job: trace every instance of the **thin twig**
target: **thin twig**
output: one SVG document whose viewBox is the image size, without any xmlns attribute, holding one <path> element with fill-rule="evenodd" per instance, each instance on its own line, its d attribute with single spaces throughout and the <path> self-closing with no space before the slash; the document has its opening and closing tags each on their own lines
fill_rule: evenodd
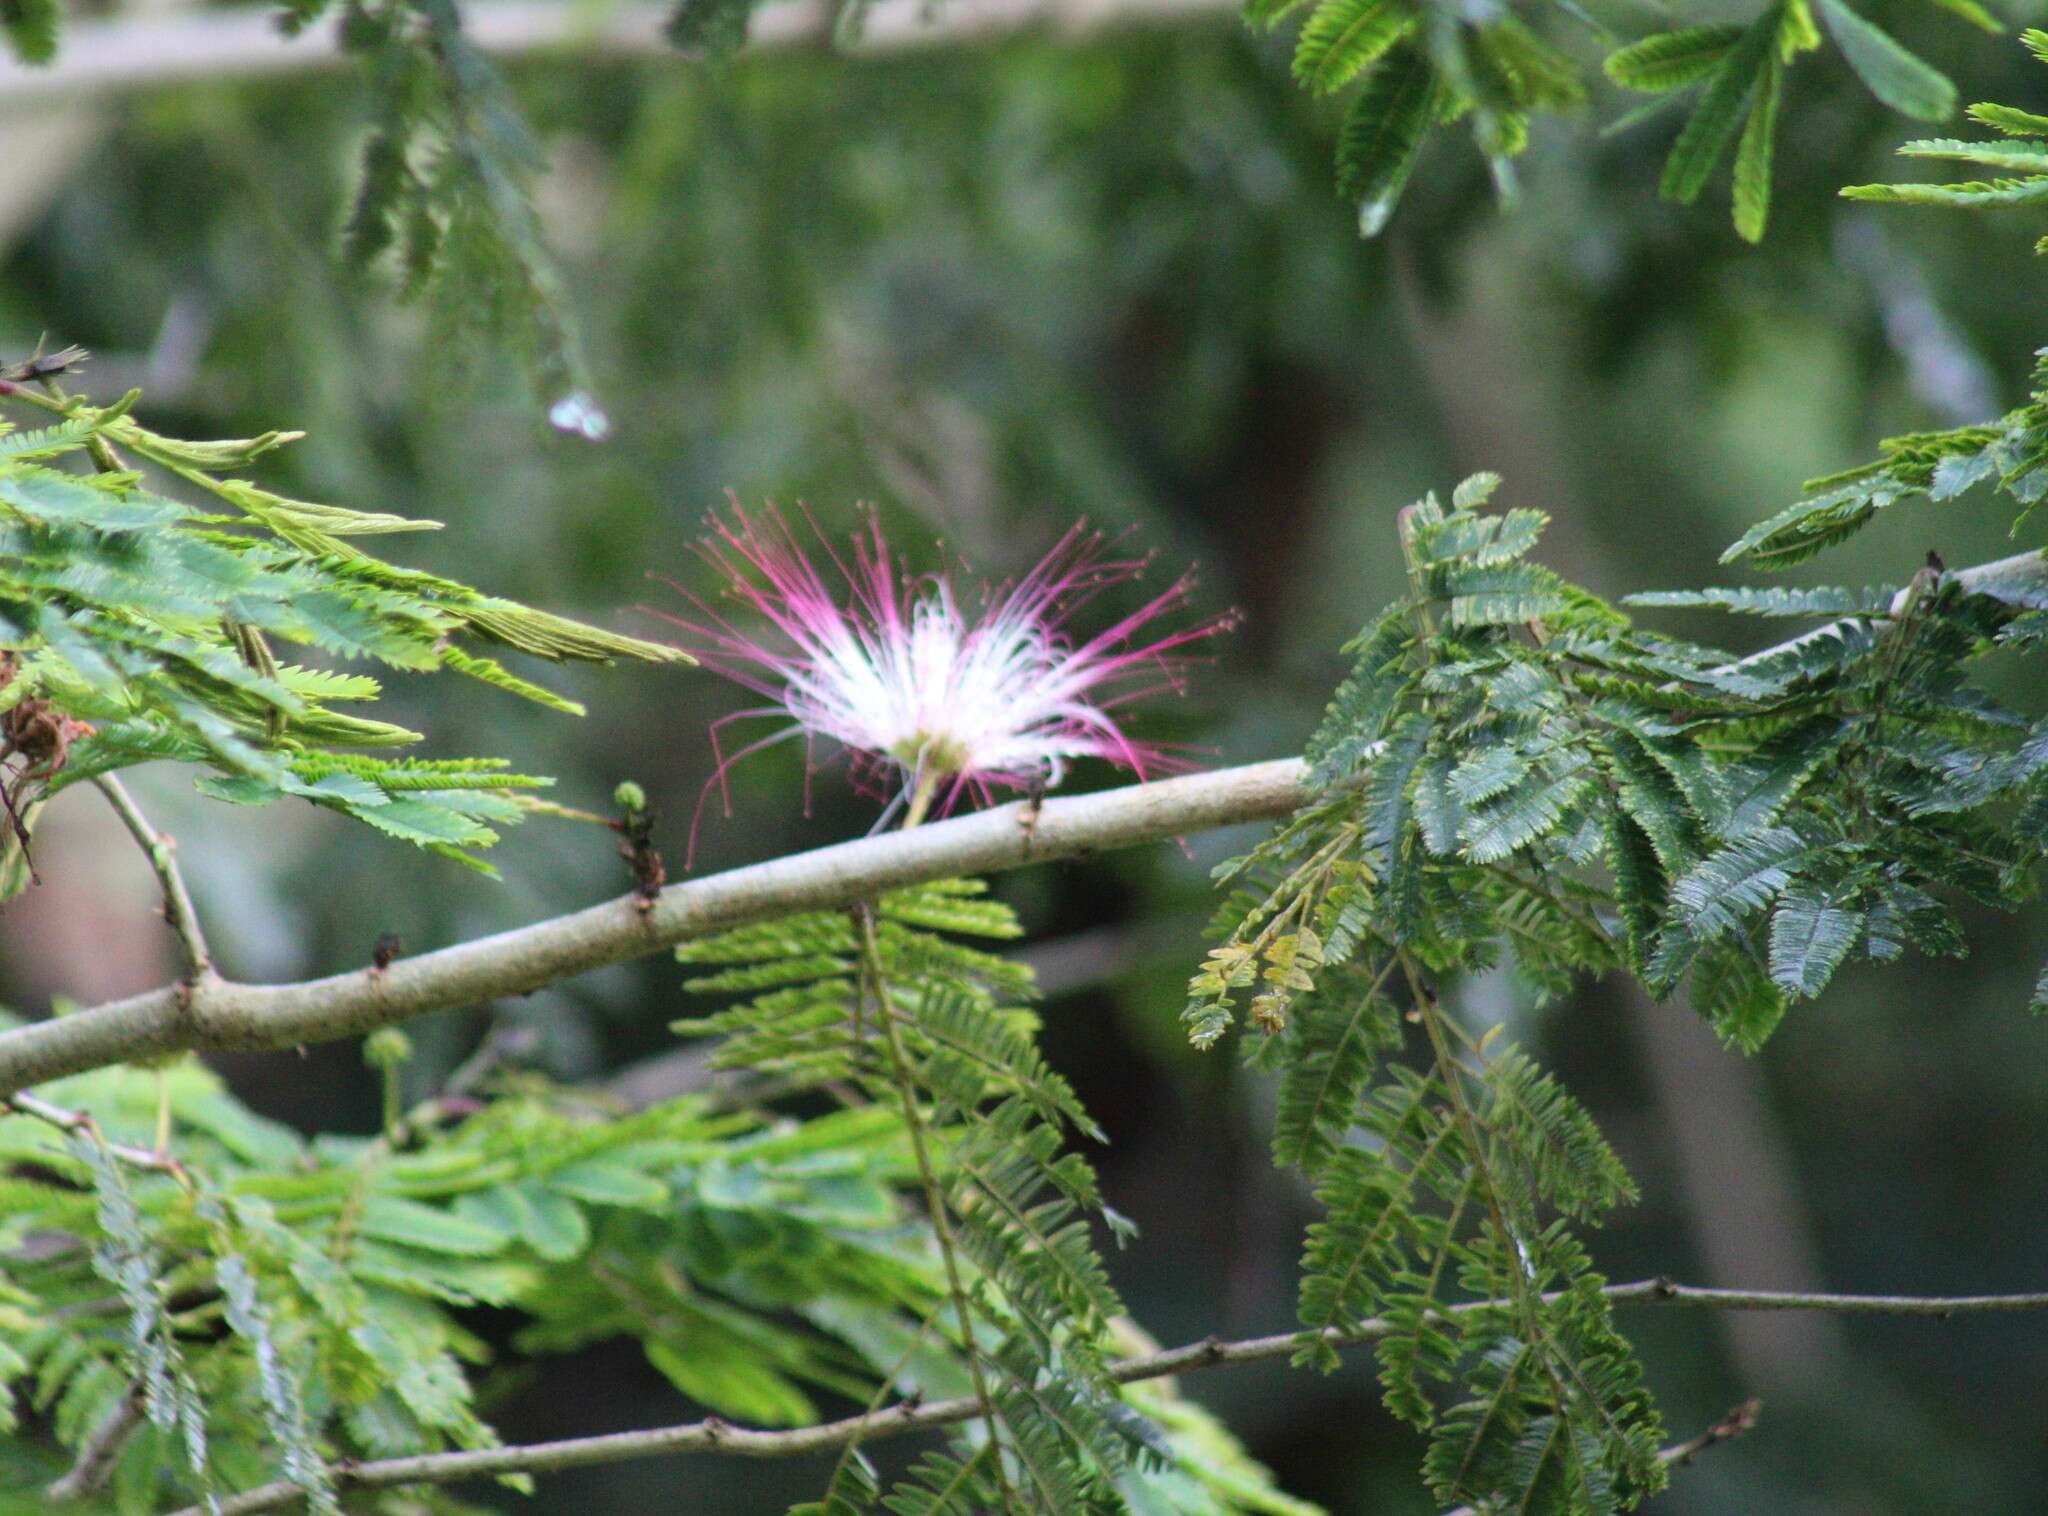
<svg viewBox="0 0 2048 1516">
<path fill-rule="evenodd" d="M 1668 1468 L 1685 1466 L 1704 1451 L 1741 1436 L 1754 1429 L 1761 1415 L 1763 1404 L 1760 1400 L 1752 1399 L 1732 1409 L 1721 1420 L 1694 1437 L 1661 1450 L 1658 1459 Z"/>
<path fill-rule="evenodd" d="M 634 896 L 394 963 L 378 976 L 364 970 L 281 986 L 241 986 L 214 977 L 192 991 L 174 986 L 0 1032 L 0 1095 L 63 1075 L 178 1050 L 278 1048 L 354 1035 L 408 1019 L 537 989 L 589 970 L 655 953 L 687 940 L 796 912 L 841 909 L 890 889 L 955 876 L 996 872 L 1289 815 L 1309 797 L 1302 761 L 1286 759 L 1189 775 L 1085 795 L 1012 804 L 667 886 L 649 910 Z M 2048 582 L 2048 561 L 2031 551 L 1950 575 L 1971 592 Z"/>
<path fill-rule="evenodd" d="M 176 858 L 174 840 L 152 826 L 115 773 L 98 774 L 94 780 L 149 861 L 161 887 L 163 916 L 178 940 L 184 983 L 194 984 L 213 973 L 212 958 L 203 930 Z"/>
<path fill-rule="evenodd" d="M 46 1487 L 44 1493 L 50 1501 L 60 1504 L 85 1498 L 100 1488 L 111 1474 L 128 1439 L 145 1419 L 144 1398 L 139 1386 L 133 1387 L 119 1399 L 80 1445 L 70 1469 Z"/>
<path fill-rule="evenodd" d="M 44 1122 L 66 1132 L 88 1131 L 97 1135 L 100 1129 L 91 1113 L 63 1107 L 26 1092 L 16 1092 L 0 1099 L 0 1107 Z M 125 1144 L 106 1142 L 102 1139 L 106 1151 L 119 1161 L 132 1167 L 166 1174 L 185 1182 L 188 1177 L 182 1165 L 167 1152 Z"/>
<path fill-rule="evenodd" d="M 532 1444 L 335 1465 L 335 1481 L 340 1488 L 386 1488 L 550 1471 L 691 1451 L 713 1451 L 758 1459 L 795 1456 L 836 1448 L 855 1438 L 868 1441 L 971 1420 L 982 1414 L 974 1396 L 931 1402 L 904 1401 L 882 1412 L 786 1431 L 755 1431 L 714 1419 L 679 1425 Z M 1850 1314 L 1948 1316 L 1973 1313 L 2048 1310 L 2048 1292 L 1997 1296 L 1929 1297 L 1724 1290 L 1687 1286 L 1657 1278 L 1609 1286 L 1602 1292 L 1609 1304 L 1678 1306 L 1737 1311 L 1825 1311 Z M 1312 1339 L 1290 1333 L 1228 1342 L 1210 1339 L 1110 1364 L 1106 1373 L 1118 1383 L 1131 1383 L 1226 1365 L 1291 1357 Z M 288 1481 L 278 1481 L 219 1502 L 218 1516 L 252 1516 L 303 1499 L 303 1489 Z M 1376 1318 L 1316 1334 L 1335 1347 L 1347 1347 L 1413 1328 Z M 1665 1451 L 1676 1464 L 1739 1432 L 1730 1430 Z M 1431 1317 L 1437 1322 L 1472 1310 L 1497 1309 L 1502 1302 L 1486 1301 L 1452 1307 Z M 174 1516 L 204 1516 L 204 1507 L 192 1506 Z"/>
<path fill-rule="evenodd" d="M 979 1413 L 988 1430 L 994 1453 L 992 1465 L 1001 1510 L 1012 1511 L 1014 1498 L 1003 1463 L 999 1429 L 982 1353 L 975 1339 L 974 1317 L 958 1262 L 958 1251 L 948 1211 L 947 1199 L 930 1156 L 919 1096 L 911 1075 L 908 1055 L 882 971 L 872 909 L 863 901 L 854 911 L 861 947 L 861 999 L 871 1001 L 876 1019 L 883 1029 L 890 1068 L 919 1176 L 959 1331 L 961 1351 L 967 1363 Z M 905 831 L 915 823 L 906 819 Z"/>
<path fill-rule="evenodd" d="M 440 1092 L 442 1100 L 472 1098 L 488 1078 L 504 1065 L 533 1055 L 541 1047 L 542 1035 L 538 1026 L 501 1022 L 490 1030 L 471 1054 L 450 1073 Z"/>
</svg>

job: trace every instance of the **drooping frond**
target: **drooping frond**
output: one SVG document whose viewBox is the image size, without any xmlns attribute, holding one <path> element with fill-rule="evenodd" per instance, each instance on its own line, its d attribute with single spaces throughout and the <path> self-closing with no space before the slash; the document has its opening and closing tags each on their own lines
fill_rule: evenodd
<svg viewBox="0 0 2048 1516">
<path fill-rule="evenodd" d="M 1248 1059 L 1277 1077 L 1274 1157 L 1311 1178 L 1325 1214 L 1310 1228 L 1301 1281 L 1301 1361 L 1329 1366 L 1350 1328 L 1375 1319 L 1388 1407 L 1432 1436 L 1425 1472 L 1445 1504 L 1564 1513 L 1628 1510 L 1661 1483 L 1654 1412 L 1571 1225 L 1592 1225 L 1636 1191 L 1585 1111 L 1531 1060 L 1460 1024 L 1436 986 L 1507 963 L 1539 994 L 1562 994 L 1578 977 L 1627 967 L 1662 996 L 1689 980 L 1691 1002 L 1729 1043 L 1754 1050 L 1797 999 L 1817 996 L 1852 957 L 1959 950 L 1953 895 L 2007 904 L 2030 888 L 2031 859 L 1990 817 L 2047 813 L 2048 737 L 1970 682 L 1971 662 L 2027 635 L 2041 579 L 2023 564 L 1998 577 L 1923 569 L 1902 590 L 1723 590 L 1637 597 L 1638 606 L 1816 618 L 1820 626 L 1749 659 L 1653 633 L 1526 560 L 1542 517 L 1483 510 L 1498 483 L 1487 476 L 1464 485 L 1448 509 L 1430 496 L 1400 516 L 1411 587 L 1351 644 L 1358 663 L 1311 741 L 1315 796 L 1261 846 L 1217 871 L 1233 889 L 1185 1015 L 1190 1037 L 1207 1046 L 1245 1017 Z M 1645 72 L 1696 67 L 1676 45 L 1634 59 Z M 1743 43 L 1719 34 L 1687 41 L 1702 54 Z"/>
<path fill-rule="evenodd" d="M 1034 1046 L 1035 1017 L 1007 1001 L 1031 994 L 1030 975 L 956 936 L 1002 939 L 1017 936 L 1016 919 L 972 881 L 951 881 L 884 894 L 865 912 L 797 916 L 683 945 L 677 957 L 717 971 L 691 980 L 692 990 L 751 998 L 679 1029 L 720 1035 L 719 1063 L 776 1072 L 806 1085 L 849 1080 L 911 1128 L 937 1245 L 960 1286 L 941 1315 L 993 1417 L 984 1442 L 962 1441 L 954 1456 L 926 1460 L 886 1497 L 890 1510 L 1107 1510 L 1138 1449 L 1159 1436 L 1103 1374 L 1106 1342 L 1123 1309 L 1095 1248 L 1089 1218 L 1099 1216 L 1122 1236 L 1129 1225 L 1102 1206 L 1090 1165 L 1067 1145 L 1070 1133 L 1100 1138 L 1100 1130 Z"/>
</svg>

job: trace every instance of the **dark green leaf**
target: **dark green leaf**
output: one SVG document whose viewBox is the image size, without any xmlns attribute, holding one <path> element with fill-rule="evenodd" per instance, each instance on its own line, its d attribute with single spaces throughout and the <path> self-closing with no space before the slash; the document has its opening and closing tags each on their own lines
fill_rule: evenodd
<svg viewBox="0 0 2048 1516">
<path fill-rule="evenodd" d="M 1689 204 L 1696 199 L 1744 123 L 1745 109 L 1778 41 L 1779 13 L 1775 7 L 1750 24 L 1710 74 L 1705 89 L 1686 122 L 1665 164 L 1659 191 L 1666 198 Z"/>
</svg>

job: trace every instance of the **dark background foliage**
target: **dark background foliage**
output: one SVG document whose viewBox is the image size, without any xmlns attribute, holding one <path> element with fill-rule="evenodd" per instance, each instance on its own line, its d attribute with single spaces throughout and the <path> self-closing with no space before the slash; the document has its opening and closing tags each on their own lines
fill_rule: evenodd
<svg viewBox="0 0 2048 1516">
<path fill-rule="evenodd" d="M 46 169 L 0 198 L 0 350 L 27 350 L 41 333 L 94 348 L 93 393 L 145 384 L 152 423 L 191 436 L 303 425 L 311 434 L 261 476 L 283 490 L 446 521 L 403 558 L 640 635 L 677 594 L 649 574 L 703 582 L 690 545 L 722 493 L 808 504 L 829 532 L 874 500 L 901 541 L 995 579 L 1027 565 L 1077 516 L 1122 529 L 1248 618 L 1189 696 L 1142 719 L 1220 763 L 1296 752 L 1341 669 L 1336 645 L 1397 589 L 1396 508 L 1481 466 L 1506 476 L 1503 499 L 1552 511 L 1547 561 L 1604 594 L 1728 581 L 1718 550 L 1812 475 L 1861 461 L 1882 434 L 1988 417 L 2016 399 L 2038 328 L 2027 251 L 2040 226 L 1843 205 L 1836 187 L 1886 177 L 1906 124 L 1876 109 L 1834 59 L 1799 69 L 1788 98 L 1771 235 L 1760 250 L 1737 242 L 1716 199 L 1682 210 L 1654 198 L 1669 120 L 1603 140 L 1590 122 L 1540 122 L 1517 207 L 1501 212 L 1463 143 L 1433 143 L 1388 235 L 1362 244 L 1328 180 L 1334 116 L 1289 83 L 1284 52 L 1220 17 L 1073 45 L 1033 40 L 856 63 L 813 54 L 751 58 L 719 73 L 680 61 L 522 63 L 511 74 L 551 160 L 541 205 L 614 434 L 596 446 L 551 434 L 516 375 L 434 312 L 336 270 L 363 98 L 347 73 L 0 113 L 0 159 Z M 1458 988 L 1476 1018 L 1506 1020 L 1594 1108 L 1646 1196 L 1591 1241 L 1608 1272 L 1737 1285 L 1972 1293 L 2035 1287 L 2048 1269 L 2039 1205 L 2048 1048 L 2021 1010 L 2043 937 L 2039 917 L 1978 920 L 1972 959 L 1855 970 L 1744 1063 L 1684 1011 L 1595 984 L 1540 1012 L 1508 978 Z M 1176 1019 L 1209 904 L 1205 868 L 1246 838 L 1218 837 L 1005 879 L 1050 996 L 1046 1050 L 1111 1132 L 1104 1187 L 1145 1236 L 1111 1265 L 1140 1319 L 1163 1340 L 1286 1328 L 1308 1197 L 1265 1158 L 1268 1090 L 1227 1051 L 1189 1052 Z M 2044 1479 L 2042 1325 L 2029 1318 L 1932 1321 L 1626 1314 L 1675 1429 L 1762 1394 L 1764 1429 L 1659 1497 L 1659 1511 L 2030 1510 Z M 430 946 L 611 895 L 627 883 L 603 834 L 539 819 L 508 837 L 493 884 L 309 808 L 243 813 L 200 801 L 173 772 L 137 784 L 181 848 L 227 972 L 281 980 L 361 963 L 381 930 Z M 701 671 L 548 671 L 592 710 L 581 724 L 474 690 L 394 684 L 385 717 L 432 731 L 436 752 L 500 752 L 593 807 L 627 776 L 648 788 L 678 869 L 711 760 L 705 725 L 740 699 Z M 0 915 L 0 1000 L 96 999 L 163 981 L 172 967 L 140 861 L 82 788 L 44 821 L 44 885 Z M 1384 1415 L 1364 1356 L 1331 1380 L 1264 1365 L 1191 1382 L 1297 1491 L 1340 1510 L 1423 1510 L 1415 1439 Z M 535 1027 L 555 1074 L 601 1081 L 670 1049 L 680 972 L 662 958 L 416 1027 L 423 1089 L 496 1019 Z M 494 1418 L 513 1440 L 675 1420 L 689 1411 L 631 1349 L 591 1352 L 539 1379 L 506 1361 Z M 815 1492 L 817 1471 L 694 1458 L 553 1476 L 526 1509 L 768 1510 Z M 707 807 L 695 859 L 702 872 L 860 833 L 873 808 L 824 779 L 803 813 L 793 751 L 737 770 L 731 820 Z M 247 1099 L 302 1128 L 372 1129 L 377 1094 L 352 1045 L 223 1060 Z M 1954 566 L 2007 552 L 2003 518 L 1960 504 L 1892 512 L 1823 565 L 1831 579 L 1901 582 L 1933 546 Z M 2041 76 L 2018 49 L 1900 5 L 1881 18 L 1980 97 L 2034 106 Z M 1696 635 L 1773 634 L 1652 611 Z"/>
</svg>

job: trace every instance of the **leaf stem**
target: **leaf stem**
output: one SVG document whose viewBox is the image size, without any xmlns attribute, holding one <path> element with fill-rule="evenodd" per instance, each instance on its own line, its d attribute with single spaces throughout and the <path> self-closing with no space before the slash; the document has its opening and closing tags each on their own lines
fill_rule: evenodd
<svg viewBox="0 0 2048 1516">
<path fill-rule="evenodd" d="M 991 1443 L 997 1445 L 991 1464 L 1002 1510 L 1014 1510 L 1014 1499 L 1000 1453 L 996 1408 L 975 1336 L 974 1317 L 961 1274 L 944 1192 L 931 1157 L 919 1096 L 911 1075 L 908 1053 L 888 997 L 871 908 L 864 903 L 855 907 L 854 915 L 861 942 L 861 998 L 872 1000 L 874 1018 L 882 1029 L 902 1113 L 942 1263 L 979 1412 L 986 1425 Z M 920 794 L 928 787 L 920 781 Z"/>
<path fill-rule="evenodd" d="M 909 830 L 924 822 L 935 797 L 938 783 L 942 776 L 935 771 L 919 771 L 902 825 L 902 830 Z"/>
<path fill-rule="evenodd" d="M 717 1419 L 550 1442 L 400 1457 L 336 1467 L 336 1486 L 363 1489 L 449 1483 L 526 1472 L 539 1473 L 691 1451 L 714 1451 L 753 1459 L 801 1456 L 841 1447 L 851 1439 L 876 1440 L 973 1420 L 981 1416 L 979 1401 L 970 1396 L 932 1402 L 902 1401 L 877 1415 L 862 1414 L 811 1427 L 771 1431 L 742 1428 Z M 1663 1277 L 1604 1287 L 1601 1293 L 1610 1305 L 1683 1307 L 1739 1311 L 1820 1311 L 1844 1314 L 1946 1317 L 1963 1314 L 2048 1310 L 2048 1291 L 2014 1295 L 1945 1297 L 1730 1290 L 1681 1285 Z M 1129 1384 L 1217 1367 L 1290 1358 L 1303 1342 L 1299 1332 L 1231 1341 L 1206 1339 L 1107 1365 L 1108 1378 Z M 304 1499 L 303 1487 L 281 1480 L 219 1501 L 218 1516 L 253 1516 Z M 1317 1335 L 1339 1349 L 1409 1331 L 1413 1325 L 1373 1318 L 1326 1329 Z M 1658 1455 L 1674 1466 L 1738 1432 L 1692 1439 Z M 1468 1311 L 1498 1309 L 1507 1301 L 1483 1300 L 1449 1307 L 1426 1318 L 1435 1323 L 1451 1322 Z M 172 1516 L 209 1516 L 204 1506 L 191 1506 Z"/>
</svg>

